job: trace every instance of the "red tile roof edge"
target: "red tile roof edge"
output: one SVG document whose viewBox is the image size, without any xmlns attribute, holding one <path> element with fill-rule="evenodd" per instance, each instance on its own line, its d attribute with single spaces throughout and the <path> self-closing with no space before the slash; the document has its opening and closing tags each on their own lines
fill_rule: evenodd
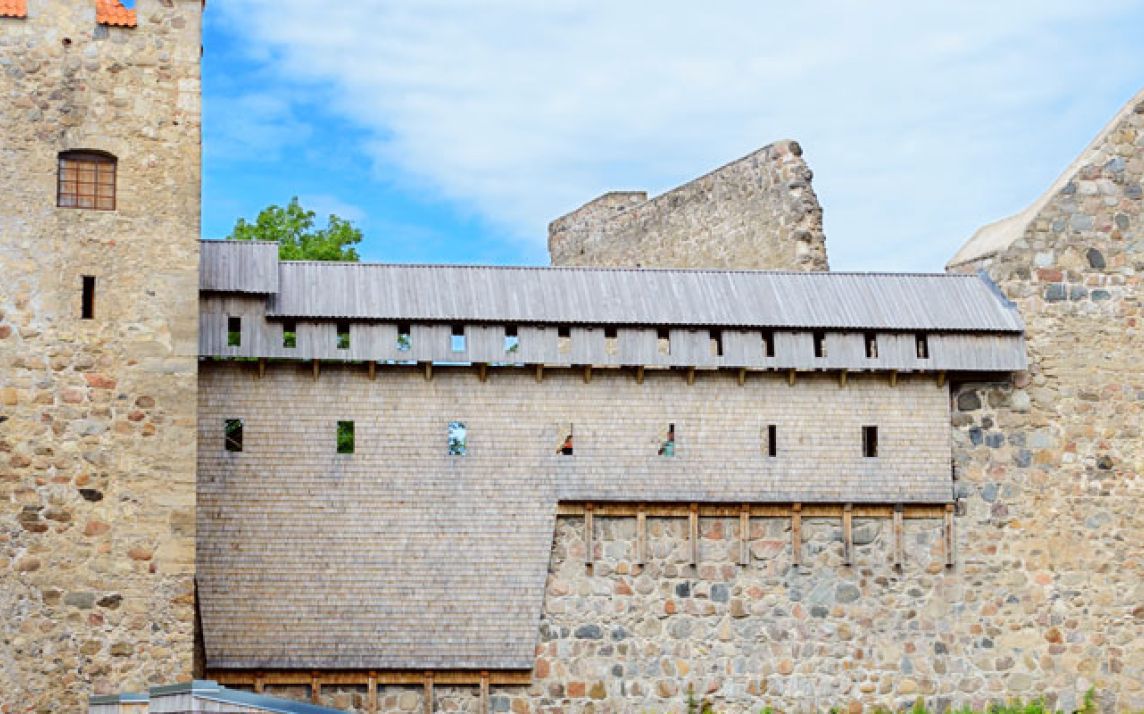
<svg viewBox="0 0 1144 714">
<path fill-rule="evenodd" d="M 127 27 L 137 27 L 136 11 L 123 6 L 120 0 L 96 0 L 96 17 L 97 23 L 104 25 Z"/>
<path fill-rule="evenodd" d="M 27 4 L 26 0 L 0 0 L 0 17 L 26 18 L 27 14 Z"/>
</svg>

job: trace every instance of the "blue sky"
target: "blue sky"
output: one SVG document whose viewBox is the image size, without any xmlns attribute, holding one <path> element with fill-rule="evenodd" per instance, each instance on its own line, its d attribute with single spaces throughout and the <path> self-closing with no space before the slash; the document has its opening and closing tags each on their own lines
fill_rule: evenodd
<svg viewBox="0 0 1144 714">
<path fill-rule="evenodd" d="M 657 194 L 774 140 L 794 138 L 802 144 L 824 212 L 830 265 L 841 270 L 938 270 L 978 226 L 1017 211 L 1040 194 L 1127 100 L 1144 87 L 1144 4 L 1124 0 L 930 3 L 823 0 L 814 3 L 642 1 L 602 4 L 568 0 L 407 1 L 227 0 L 207 6 L 204 45 L 204 237 L 224 237 L 239 216 L 253 218 L 261 207 L 300 196 L 305 206 L 351 219 L 364 230 L 363 259 L 375 261 L 546 264 L 546 222 L 611 189 L 640 189 Z"/>
</svg>

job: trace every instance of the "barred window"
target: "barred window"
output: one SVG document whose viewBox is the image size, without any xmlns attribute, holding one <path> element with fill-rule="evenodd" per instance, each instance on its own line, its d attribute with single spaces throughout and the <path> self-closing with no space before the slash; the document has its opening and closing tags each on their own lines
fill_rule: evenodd
<svg viewBox="0 0 1144 714">
<path fill-rule="evenodd" d="M 116 206 L 116 158 L 110 154 L 88 151 L 68 151 L 59 154 L 57 205 L 60 207 L 105 210 L 114 210 Z"/>
</svg>

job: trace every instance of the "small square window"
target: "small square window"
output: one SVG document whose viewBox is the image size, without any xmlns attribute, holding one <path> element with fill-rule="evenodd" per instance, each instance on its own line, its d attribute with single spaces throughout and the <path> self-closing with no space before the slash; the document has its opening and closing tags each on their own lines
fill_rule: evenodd
<svg viewBox="0 0 1144 714">
<path fill-rule="evenodd" d="M 761 334 L 762 338 L 764 355 L 767 357 L 775 357 L 774 332 L 770 330 L 764 330 Z"/>
<path fill-rule="evenodd" d="M 349 349 L 351 343 L 350 322 L 341 321 L 336 324 L 336 344 L 338 349 Z"/>
<path fill-rule="evenodd" d="M 874 458 L 878 456 L 878 426 L 863 426 L 863 449 L 864 457 L 869 458 Z"/>
<path fill-rule="evenodd" d="M 114 210 L 116 206 L 116 158 L 110 155 L 98 152 L 84 151 L 70 151 L 60 153 L 58 159 L 57 206 L 68 208 L 84 208 L 100 210 Z"/>
<path fill-rule="evenodd" d="M 243 452 L 243 421 L 240 419 L 227 419 L 224 424 L 225 450 L 228 452 Z"/>
<path fill-rule="evenodd" d="M 561 425 L 559 432 L 560 434 L 559 444 L 555 453 L 566 456 L 570 456 L 574 454 L 573 434 L 573 428 L 571 424 Z"/>
<path fill-rule="evenodd" d="M 337 421 L 336 446 L 337 454 L 353 454 L 355 451 L 355 426 L 353 421 Z"/>
<path fill-rule="evenodd" d="M 710 356 L 717 357 L 723 356 L 723 343 L 721 331 L 713 330 L 709 332 L 709 348 Z"/>
<path fill-rule="evenodd" d="M 619 352 L 618 337 L 618 331 L 616 327 L 604 327 L 605 353 L 609 355 L 617 355 Z"/>
<path fill-rule="evenodd" d="M 570 353 L 572 348 L 571 341 L 571 328 L 568 326 L 558 326 L 557 331 L 557 340 L 558 352 L 562 354 Z"/>
<path fill-rule="evenodd" d="M 865 352 L 867 359 L 878 359 L 878 347 L 877 334 L 872 332 L 868 332 L 864 334 Z"/>
<path fill-rule="evenodd" d="M 658 455 L 667 457 L 671 457 L 675 456 L 676 450 L 676 435 L 674 423 L 669 423 L 664 434 L 658 451 Z"/>
<path fill-rule="evenodd" d="M 915 337 L 916 355 L 918 359 L 923 360 L 929 359 L 930 354 L 929 351 L 927 334 L 921 333 L 917 333 Z"/>
<path fill-rule="evenodd" d="M 297 346 L 297 324 L 293 321 L 287 321 L 283 323 L 283 348 L 290 349 L 295 349 Z"/>
<path fill-rule="evenodd" d="M 507 354 L 514 354 L 519 350 L 520 344 L 517 327 L 515 326 L 506 326 L 504 337 L 504 352 Z"/>
<path fill-rule="evenodd" d="M 465 423 L 458 421 L 449 421 L 447 432 L 448 454 L 452 456 L 467 456 L 467 429 Z"/>
<path fill-rule="evenodd" d="M 451 338 L 451 350 L 454 352 L 464 352 L 466 349 L 466 339 L 464 327 L 463 325 L 455 325 L 452 327 Z"/>
<path fill-rule="evenodd" d="M 669 356 L 671 353 L 670 329 L 662 328 L 657 331 L 657 353 L 664 356 Z"/>
<path fill-rule="evenodd" d="M 241 324 L 242 322 L 240 317 L 228 317 L 227 322 L 227 347 L 241 347 Z"/>
<path fill-rule="evenodd" d="M 410 324 L 398 324 L 397 329 L 397 337 L 396 344 L 397 350 L 403 352 L 408 351 L 412 348 L 411 329 Z"/>
<path fill-rule="evenodd" d="M 825 358 L 827 355 L 825 332 L 821 331 L 813 331 L 814 355 L 817 358 Z"/>
</svg>

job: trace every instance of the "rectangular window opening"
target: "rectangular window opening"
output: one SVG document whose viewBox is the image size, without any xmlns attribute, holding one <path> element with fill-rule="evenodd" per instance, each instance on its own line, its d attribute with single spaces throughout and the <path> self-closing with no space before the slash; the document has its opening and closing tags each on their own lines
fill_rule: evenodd
<svg viewBox="0 0 1144 714">
<path fill-rule="evenodd" d="M 466 456 L 468 447 L 467 440 L 467 429 L 465 423 L 458 421 L 451 421 L 448 425 L 447 435 L 448 453 L 451 456 Z"/>
<path fill-rule="evenodd" d="M 721 331 L 716 331 L 714 330 L 709 332 L 709 347 L 711 356 L 719 357 L 723 356 L 723 343 Z"/>
<path fill-rule="evenodd" d="M 228 452 L 243 452 L 243 421 L 240 419 L 227 419 L 224 424 L 225 450 Z"/>
<path fill-rule="evenodd" d="M 506 354 L 515 354 L 519 349 L 520 343 L 517 326 L 505 326 L 504 343 L 504 350 Z"/>
<path fill-rule="evenodd" d="M 340 321 L 336 323 L 336 345 L 338 349 L 349 349 L 351 342 L 350 323 L 345 321 Z"/>
<path fill-rule="evenodd" d="M 557 330 L 558 346 L 558 352 L 563 354 L 571 352 L 571 330 L 570 326 L 558 326 Z"/>
<path fill-rule="evenodd" d="M 297 326 L 295 321 L 287 321 L 283 323 L 283 348 L 290 349 L 295 349 L 297 346 Z"/>
<path fill-rule="evenodd" d="M 768 457 L 777 457 L 777 425 L 771 424 L 766 427 L 766 437 L 765 441 L 766 445 L 766 452 Z"/>
<path fill-rule="evenodd" d="M 241 347 L 241 317 L 228 317 L 227 322 L 227 347 Z"/>
<path fill-rule="evenodd" d="M 466 342 L 464 326 L 462 325 L 453 325 L 451 329 L 451 350 L 454 352 L 464 352 L 466 349 Z"/>
<path fill-rule="evenodd" d="M 774 336 L 773 331 L 767 330 L 762 332 L 762 338 L 765 357 L 775 357 Z"/>
<path fill-rule="evenodd" d="M 657 332 L 657 350 L 660 355 L 664 355 L 666 356 L 671 354 L 670 330 L 666 329 L 659 329 Z"/>
<path fill-rule="evenodd" d="M 612 326 L 604 328 L 604 339 L 605 353 L 609 355 L 616 355 L 619 353 L 618 338 L 618 331 L 616 327 Z"/>
<path fill-rule="evenodd" d="M 871 332 L 867 332 L 864 336 L 866 359 L 878 359 L 878 346 L 876 333 Z"/>
<path fill-rule="evenodd" d="M 674 423 L 669 423 L 660 447 L 658 451 L 658 455 L 668 457 L 674 457 L 676 449 L 676 436 Z"/>
<path fill-rule="evenodd" d="M 355 425 L 353 421 L 337 421 L 337 440 L 336 445 L 338 454 L 353 454 L 355 451 Z"/>
<path fill-rule="evenodd" d="M 874 458 L 878 456 L 878 426 L 863 426 L 863 449 L 864 457 L 869 458 Z"/>
<path fill-rule="evenodd" d="M 825 332 L 821 331 L 813 331 L 814 353 L 815 358 L 825 358 L 827 353 L 826 346 Z"/>
<path fill-rule="evenodd" d="M 81 319 L 88 320 L 94 319 L 95 305 L 95 297 L 96 277 L 86 275 L 82 277 L 82 292 Z"/>
<path fill-rule="evenodd" d="M 558 454 L 566 456 L 570 456 L 574 454 L 573 435 L 573 428 L 571 424 L 568 424 L 567 427 L 562 430 L 563 436 L 557 449 Z"/>
<path fill-rule="evenodd" d="M 411 329 L 410 324 L 397 324 L 397 331 L 398 333 L 396 342 L 397 350 L 403 352 L 408 351 L 412 348 Z"/>
<path fill-rule="evenodd" d="M 915 336 L 916 352 L 917 358 L 924 360 L 929 358 L 928 337 L 923 333 L 917 333 Z"/>
</svg>

